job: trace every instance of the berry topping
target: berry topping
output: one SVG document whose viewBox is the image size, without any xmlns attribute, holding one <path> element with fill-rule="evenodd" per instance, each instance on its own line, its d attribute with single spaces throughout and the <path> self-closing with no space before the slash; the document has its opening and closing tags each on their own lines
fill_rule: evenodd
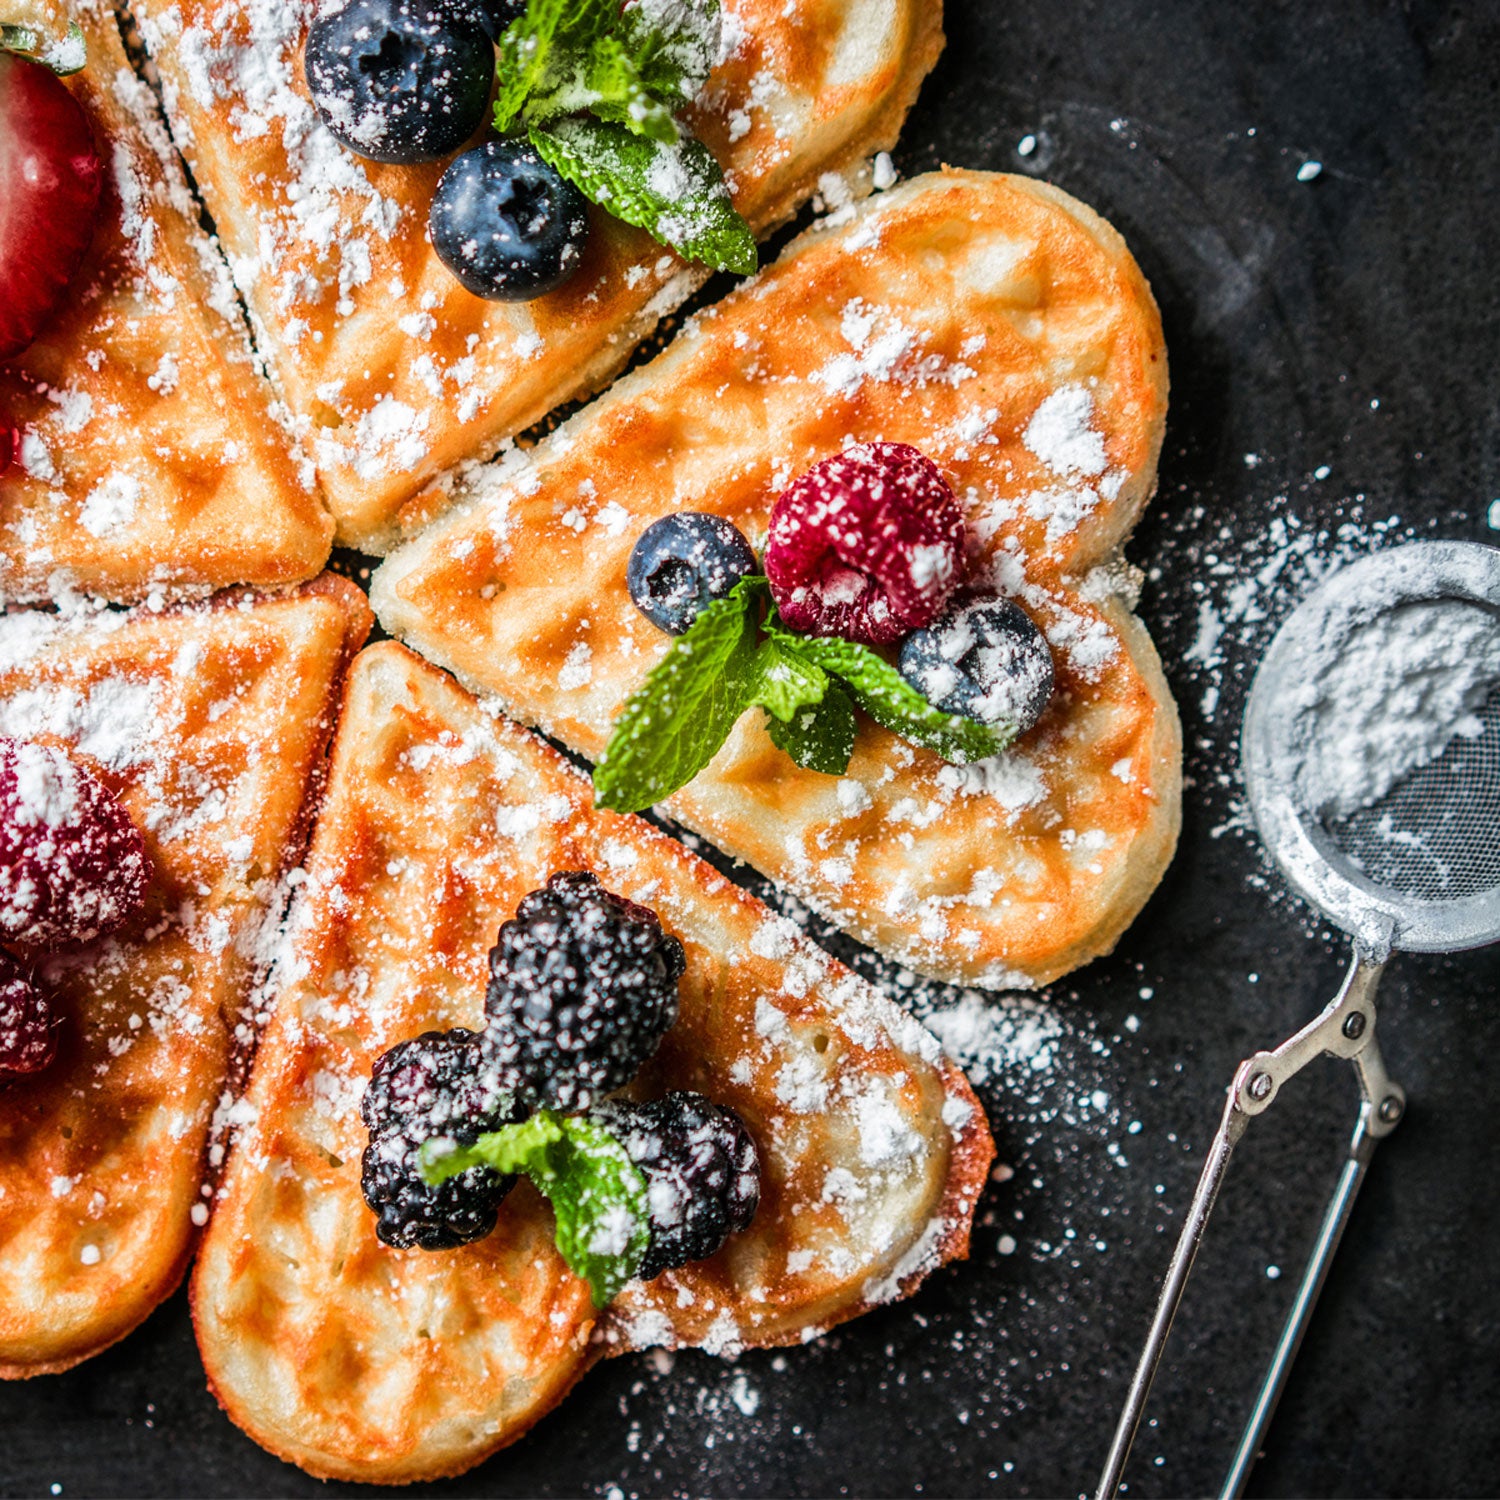
<svg viewBox="0 0 1500 1500">
<path fill-rule="evenodd" d="M 1035 624 L 1013 601 L 983 597 L 956 604 L 931 625 L 910 635 L 901 647 L 899 663 L 902 676 L 938 709 L 974 719 L 993 728 L 1011 727 L 1019 735 L 1037 722 L 1054 692 L 1054 664 L 1046 640 Z"/>
<path fill-rule="evenodd" d="M 349 0 L 343 7 L 321 15 L 309 29 L 304 54 L 308 85 L 318 112 L 333 135 L 353 152 L 380 162 L 409 163 L 438 159 L 456 150 L 475 132 L 484 118 L 495 62 L 493 45 L 479 18 L 441 0 Z"/>
<path fill-rule="evenodd" d="M 25 969 L 9 955 L 0 949 L 0 1087 L 45 1068 L 53 1059 L 56 1049 L 56 1031 L 51 1005 L 45 992 L 33 982 Z"/>
<path fill-rule="evenodd" d="M 6 472 L 10 465 L 14 454 L 15 444 L 13 428 L 4 421 L 0 419 L 0 477 Z"/>
<path fill-rule="evenodd" d="M 126 809 L 96 777 L 55 747 L 0 738 L 0 938 L 30 946 L 50 947 L 85 942 L 118 929 L 143 906 L 151 872 L 144 841 Z"/>
<path fill-rule="evenodd" d="M 432 1187 L 419 1176 L 416 1153 L 429 1137 L 447 1136 L 467 1146 L 480 1135 L 525 1117 L 526 1108 L 500 1087 L 477 1034 L 459 1028 L 446 1032 L 432 1031 L 388 1049 L 375 1063 L 359 1108 L 371 1138 L 362 1158 L 361 1187 L 367 1204 L 376 1213 L 378 1238 L 395 1248 L 449 1249 L 483 1237 L 494 1229 L 500 1204 L 515 1181 L 481 1165 L 473 1167 Z"/>
<path fill-rule="evenodd" d="M 780 616 L 789 628 L 811 635 L 836 636 L 870 645 L 888 644 L 932 621 L 960 579 L 964 536 L 963 516 L 957 500 L 935 464 L 906 444 L 880 442 L 854 446 L 813 466 L 782 494 L 772 511 L 765 560 L 766 571 Z"/>
<path fill-rule="evenodd" d="M 19 353 L 38 335 L 60 301 L 92 240 L 104 171 L 84 112 L 79 102 L 47 65 L 0 51 L 0 361 Z"/>
<path fill-rule="evenodd" d="M 469 292 L 490 300 L 517 301 L 534 299 L 561 286 L 579 267 L 588 233 L 586 199 L 528 144 L 507 140 L 490 140 L 455 159 L 440 178 L 431 207 L 429 226 L 432 243 L 438 256 Z"/>
<path fill-rule="evenodd" d="M 627 584 L 634 604 L 659 628 L 675 636 L 684 633 L 708 604 L 727 595 L 741 578 L 756 572 L 756 558 L 747 540 L 734 524 L 714 514 L 683 512 L 660 518 L 643 532 L 633 548 L 627 568 Z"/>
<path fill-rule="evenodd" d="M 676 938 L 664 932 L 654 913 L 604 889 L 591 873 L 562 871 L 520 901 L 515 918 L 503 924 L 491 953 L 485 1042 L 501 1072 L 548 1106 L 563 1111 L 587 1109 L 595 1098 L 627 1084 L 655 1051 L 661 1037 L 677 1019 L 679 981 L 685 969 L 684 949 Z"/>
<path fill-rule="evenodd" d="M 730 1233 L 745 1230 L 754 1218 L 760 1195 L 760 1172 L 757 1148 L 738 1114 L 693 1092 L 678 1091 L 646 1104 L 603 1101 L 590 1116 L 617 1138 L 646 1179 L 652 1239 L 635 1275 L 646 1281 L 668 1270 L 715 1254 Z"/>
</svg>

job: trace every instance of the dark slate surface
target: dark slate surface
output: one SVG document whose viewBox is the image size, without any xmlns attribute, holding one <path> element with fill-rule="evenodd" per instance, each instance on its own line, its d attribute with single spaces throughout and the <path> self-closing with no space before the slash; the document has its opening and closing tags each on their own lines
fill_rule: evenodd
<svg viewBox="0 0 1500 1500">
<path fill-rule="evenodd" d="M 1332 993 L 1344 964 L 1342 945 L 1285 895 L 1236 819 L 1235 744 L 1245 679 L 1274 628 L 1325 561 L 1416 533 L 1499 541 L 1486 516 L 1500 489 L 1500 409 L 1493 388 L 1500 301 L 1493 268 L 1500 172 L 1500 11 L 1492 4 L 1176 0 L 950 0 L 948 50 L 912 117 L 896 162 L 908 174 L 942 163 L 1042 173 L 1096 206 L 1125 233 L 1157 291 L 1172 353 L 1173 402 L 1159 498 L 1129 550 L 1152 573 L 1141 604 L 1182 705 L 1189 750 L 1184 839 L 1173 871 L 1119 950 L 1050 994 L 1051 1066 L 1014 1059 L 982 1089 L 1015 1179 L 990 1189 L 972 1262 L 934 1278 L 919 1297 L 783 1356 L 631 1358 L 598 1370 L 524 1442 L 436 1494 L 833 1494 L 1068 1495 L 1092 1488 L 1181 1210 L 1237 1059 L 1290 1033 Z M 1490 1168 L 1500 1136 L 1489 1100 L 1500 955 L 1397 959 L 1381 1000 L 1385 1055 L 1413 1098 L 1409 1119 L 1380 1152 L 1252 1486 L 1272 1495 L 1493 1494 L 1500 1465 L 1500 1312 Z M 1241 1146 L 1129 1473 L 1132 1496 L 1208 1493 L 1221 1475 L 1353 1121 L 1353 1076 L 1325 1061 L 1288 1089 Z M 0 1491 L 6 1494 L 316 1494 L 323 1488 L 241 1437 L 207 1395 L 180 1294 L 123 1344 L 73 1373 L 0 1389 Z"/>
</svg>

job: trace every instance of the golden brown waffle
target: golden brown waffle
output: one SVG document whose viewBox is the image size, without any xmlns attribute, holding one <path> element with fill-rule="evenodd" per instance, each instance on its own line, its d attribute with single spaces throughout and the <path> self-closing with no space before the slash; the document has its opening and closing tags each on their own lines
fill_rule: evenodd
<svg viewBox="0 0 1500 1500">
<path fill-rule="evenodd" d="M 49 1069 L 0 1093 L 0 1377 L 19 1377 L 67 1368 L 121 1338 L 173 1289 L 182 1275 L 205 1208 L 206 1148 L 215 1111 L 229 1104 L 225 1089 L 233 1052 L 250 1041 L 253 1020 L 242 1012 L 262 927 L 279 878 L 304 838 L 304 796 L 331 732 L 341 671 L 372 623 L 362 594 L 343 580 L 325 578 L 288 597 L 228 596 L 170 613 L 107 614 L 73 622 L 37 612 L 0 618 L 0 733 L 66 745 L 117 792 L 145 835 L 153 873 L 146 912 L 118 935 L 42 965 L 65 1018 L 59 1056 Z"/>
<path fill-rule="evenodd" d="M 1059 689 L 1041 722 L 1007 755 L 959 769 L 864 722 L 845 778 L 798 770 L 765 736 L 759 711 L 746 715 L 710 767 L 667 803 L 671 814 L 778 881 L 860 939 L 916 969 L 949 980 L 998 989 L 1042 984 L 1110 949 L 1155 887 L 1174 849 L 1180 818 L 1180 726 L 1152 644 L 1132 611 L 1132 581 L 1117 552 L 1154 487 L 1168 384 L 1159 318 L 1148 287 L 1118 234 L 1092 211 L 1052 187 L 1016 177 L 944 172 L 865 202 L 849 226 L 800 237 L 774 267 L 697 318 L 655 362 L 623 380 L 519 463 L 492 465 L 470 475 L 463 504 L 382 566 L 371 589 L 383 626 L 522 718 L 597 760 L 619 708 L 669 643 L 631 604 L 624 573 L 633 542 L 654 518 L 682 509 L 718 511 L 763 545 L 771 506 L 789 480 L 853 440 L 908 441 L 940 465 L 966 509 L 977 574 L 1020 601 L 1047 633 Z"/>
<path fill-rule="evenodd" d="M 45 600 L 81 591 L 120 601 L 207 593 L 233 584 L 282 585 L 313 577 L 328 557 L 333 527 L 291 436 L 273 417 L 271 388 L 255 369 L 242 314 L 219 249 L 198 227 L 198 214 L 148 88 L 130 70 L 111 9 L 85 0 L 14 0 L 4 17 L 59 33 L 72 18 L 86 33 L 89 65 L 68 82 L 88 114 L 106 173 L 100 220 L 89 252 L 60 309 L 31 349 L 0 367 L 0 421 L 20 430 L 19 458 L 0 478 L 0 600 Z"/>
<path fill-rule="evenodd" d="M 994 1151 L 982 1112 L 964 1080 L 925 1031 L 752 898 L 640 819 L 593 811 L 587 781 L 541 741 L 477 703 L 448 677 L 392 643 L 366 650 L 351 672 L 330 780 L 243 1112 L 244 1119 L 192 1280 L 195 1322 L 211 1385 L 231 1417 L 264 1446 L 320 1476 L 398 1483 L 460 1472 L 522 1434 L 601 1356 L 659 1343 L 724 1350 L 801 1341 L 871 1305 L 908 1293 L 932 1268 L 966 1252 L 972 1212 Z M 398 1251 L 380 1244 L 360 1190 L 360 1095 L 376 1055 L 429 1028 L 481 1023 L 489 947 L 523 895 L 561 868 L 593 869 L 611 889 L 651 905 L 688 953 L 679 1020 L 635 1087 L 649 1095 L 687 1086 L 734 1107 L 761 1149 L 765 1186 L 755 1223 L 712 1258 L 627 1289 L 601 1318 L 553 1248 L 551 1210 L 524 1183 L 505 1201 L 492 1236 L 450 1252 Z"/>
<path fill-rule="evenodd" d="M 595 211 L 583 266 L 564 288 L 528 304 L 487 303 L 464 290 L 439 262 L 427 238 L 427 211 L 444 163 L 385 167 L 345 152 L 317 121 L 302 76 L 302 39 L 317 6 L 308 0 L 139 0 L 134 7 L 161 73 L 170 120 L 227 248 L 274 371 L 292 408 L 311 425 L 319 473 L 337 520 L 340 540 L 368 551 L 385 551 L 431 515 L 431 478 L 460 461 L 485 458 L 562 402 L 598 389 L 622 366 L 635 345 L 706 277 L 640 231 Z M 727 170 L 736 205 L 759 233 L 787 217 L 815 191 L 837 200 L 869 189 L 871 155 L 890 146 L 942 42 L 939 0 L 725 0 L 726 57 L 686 119 Z"/>
</svg>

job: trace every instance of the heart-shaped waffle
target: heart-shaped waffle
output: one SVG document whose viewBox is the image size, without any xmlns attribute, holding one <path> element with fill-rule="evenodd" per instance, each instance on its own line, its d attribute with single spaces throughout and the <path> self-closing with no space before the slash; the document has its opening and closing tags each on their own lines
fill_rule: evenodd
<svg viewBox="0 0 1500 1500">
<path fill-rule="evenodd" d="M 58 1055 L 49 1067 L 0 1093 L 0 1376 L 17 1377 L 66 1368 L 121 1338 L 178 1284 L 206 1209 L 207 1146 L 215 1111 L 226 1105 L 231 1062 L 253 1039 L 254 1017 L 243 1013 L 258 940 L 282 871 L 295 860 L 307 831 L 304 796 L 332 729 L 340 674 L 372 623 L 362 594 L 343 580 L 328 578 L 276 599 L 239 594 L 165 613 L 104 614 L 73 621 L 34 611 L 0 619 L 0 734 L 66 747 L 117 793 L 145 838 L 152 873 L 144 913 L 113 937 L 36 962 L 64 1017 Z"/>
<path fill-rule="evenodd" d="M 409 504 L 439 472 L 463 460 L 484 458 L 562 402 L 599 388 L 623 365 L 633 347 L 707 276 L 635 229 L 595 212 L 583 266 L 563 288 L 530 303 L 487 303 L 464 290 L 438 260 L 427 235 L 427 211 L 444 163 L 385 167 L 345 152 L 317 119 L 304 82 L 301 43 L 318 6 L 311 0 L 139 0 L 133 7 L 161 73 L 170 120 L 225 245 L 285 398 L 310 429 L 319 472 L 344 543 L 382 552 L 431 516 L 430 506 Z M 869 189 L 871 155 L 890 146 L 943 41 L 937 0 L 859 0 L 791 6 L 780 0 L 726 0 L 724 58 L 684 118 L 725 168 L 736 205 L 759 234 L 792 214 L 816 189 L 835 197 Z"/>
<path fill-rule="evenodd" d="M 950 172 L 917 179 L 861 206 L 850 224 L 800 237 L 773 268 L 699 316 L 656 361 L 625 379 L 527 455 L 466 475 L 459 507 L 387 561 L 374 578 L 371 599 L 385 628 L 593 760 L 603 751 L 614 716 L 669 643 L 631 604 L 625 566 L 636 537 L 655 519 L 681 509 L 720 512 L 762 543 L 771 506 L 790 479 L 856 440 L 905 441 L 931 456 L 965 507 L 974 576 L 1017 600 L 1045 630 L 1059 687 L 1042 720 L 1005 755 L 960 768 L 864 722 L 844 778 L 800 770 L 766 738 L 759 712 L 745 714 L 711 765 L 668 801 L 666 810 L 880 951 L 943 980 L 1000 988 L 1041 985 L 1111 948 L 1154 888 L 1173 852 L 1180 819 L 1180 726 L 1152 644 L 1132 610 L 1133 580 L 1118 551 L 1154 487 L 1168 385 L 1160 322 L 1150 291 L 1119 235 L 1091 210 L 1048 185 L 1010 176 Z"/>
<path fill-rule="evenodd" d="M 292 435 L 274 419 L 272 392 L 255 368 L 244 321 L 222 255 L 198 224 L 198 213 L 157 113 L 156 99 L 128 65 L 113 14 L 100 6 L 19 0 L 6 6 L 5 18 L 59 36 L 71 19 L 84 31 L 89 63 L 68 82 L 85 109 L 105 171 L 104 195 L 92 246 L 52 320 L 29 350 L 0 366 L 0 427 L 11 426 L 19 437 L 14 461 L 0 476 L 0 600 L 43 600 L 82 591 L 125 602 L 161 595 L 203 594 L 234 584 L 283 585 L 312 577 L 327 559 L 333 529 Z"/>
<path fill-rule="evenodd" d="M 364 651 L 352 670 L 327 792 L 285 949 L 271 983 L 274 1012 L 259 1048 L 237 1140 L 192 1279 L 194 1320 L 212 1387 L 229 1414 L 264 1446 L 320 1476 L 398 1483 L 457 1473 L 524 1433 L 598 1357 L 652 1345 L 698 1345 L 718 1351 L 801 1341 L 873 1304 L 907 1294 L 931 1270 L 967 1250 L 970 1221 L 994 1151 L 982 1112 L 962 1076 L 919 1025 L 676 842 L 637 818 L 593 810 L 587 780 L 538 738 L 508 722 L 402 647 L 387 643 Z M 442 1253 L 382 1245 L 360 1189 L 360 1098 L 374 1059 L 391 1044 L 436 1027 L 481 1024 L 489 945 L 522 896 L 560 869 L 592 869 L 610 889 L 653 908 L 687 952 L 678 1019 L 634 1087 L 650 1098 L 676 1087 L 699 1090 L 739 1112 L 757 1142 L 763 1190 L 755 1220 L 711 1258 L 630 1286 L 601 1315 L 552 1245 L 552 1210 L 523 1183 L 502 1203 L 498 1228 L 484 1239 Z"/>
</svg>

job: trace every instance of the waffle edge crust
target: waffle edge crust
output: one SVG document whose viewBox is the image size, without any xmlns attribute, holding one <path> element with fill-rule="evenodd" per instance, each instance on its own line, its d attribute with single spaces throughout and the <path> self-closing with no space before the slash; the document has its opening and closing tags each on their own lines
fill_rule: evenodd
<svg viewBox="0 0 1500 1500">
<path fill-rule="evenodd" d="M 634 540 L 657 517 L 687 508 L 724 514 L 760 547 L 774 500 L 791 479 L 853 440 L 908 441 L 938 463 L 965 509 L 973 578 L 1018 601 L 1045 631 L 1059 687 L 1042 720 L 1007 753 L 975 766 L 954 767 L 865 721 L 844 778 L 800 770 L 770 743 L 757 712 L 745 714 L 710 766 L 665 804 L 673 817 L 772 878 L 859 939 L 906 966 L 946 981 L 992 989 L 1035 988 L 1110 950 L 1156 887 L 1176 847 L 1181 805 L 1181 727 L 1153 645 L 1131 608 L 1140 580 L 1119 552 L 1154 488 L 1167 402 L 1166 354 L 1155 300 L 1119 234 L 1092 210 L 1051 186 L 1015 176 L 945 170 L 862 202 L 840 226 L 810 230 L 758 277 L 695 317 L 663 355 L 625 378 L 530 452 L 467 473 L 451 512 L 387 560 L 372 580 L 372 602 L 385 629 L 593 761 L 623 703 L 666 649 L 667 639 L 632 606 L 625 569 Z"/>
<path fill-rule="evenodd" d="M 352 668 L 325 801 L 268 1000 L 271 1009 L 221 1190 L 192 1278 L 193 1317 L 212 1389 L 230 1416 L 264 1447 L 320 1477 L 400 1484 L 458 1474 L 523 1434 L 601 1357 L 650 1346 L 700 1346 L 718 1352 L 803 1341 L 872 1305 L 908 1294 L 933 1268 L 967 1253 L 970 1222 L 994 1153 L 983 1113 L 962 1075 L 918 1024 L 695 856 L 639 819 L 593 810 L 587 781 L 553 751 L 396 643 L 367 649 Z M 553 1249 L 551 1210 L 523 1182 L 505 1202 L 493 1235 L 450 1252 L 395 1251 L 381 1244 L 359 1188 L 360 1092 L 374 1058 L 393 1042 L 431 1028 L 479 1022 L 489 944 L 522 895 L 560 868 L 592 868 L 610 888 L 653 907 L 688 952 L 679 1020 L 631 1091 L 699 1090 L 739 1111 L 761 1150 L 765 1187 L 756 1221 L 712 1258 L 629 1287 L 601 1314 Z"/>
<path fill-rule="evenodd" d="M 41 963 L 66 1019 L 58 1057 L 46 1071 L 8 1087 L 0 1098 L 0 1377 L 17 1378 L 67 1369 L 123 1337 L 172 1291 L 182 1277 L 198 1235 L 212 1128 L 237 1061 L 253 1038 L 254 1018 L 244 1010 L 265 918 L 278 908 L 277 879 L 297 860 L 309 829 L 308 794 L 332 732 L 341 673 L 373 623 L 362 593 L 344 580 L 325 577 L 288 596 L 235 594 L 161 613 L 108 614 L 77 625 L 37 612 L 0 619 L 0 732 L 65 746 L 106 781 L 144 832 L 153 872 L 145 913 L 116 936 Z"/>
</svg>

